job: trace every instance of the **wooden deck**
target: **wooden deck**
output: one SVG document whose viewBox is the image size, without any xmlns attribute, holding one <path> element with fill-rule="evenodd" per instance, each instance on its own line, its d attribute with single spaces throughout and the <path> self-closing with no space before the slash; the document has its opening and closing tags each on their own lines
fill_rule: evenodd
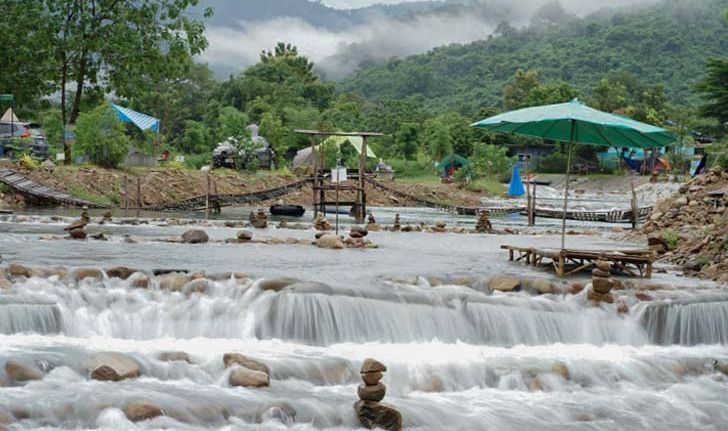
<svg viewBox="0 0 728 431">
<path fill-rule="evenodd" d="M 521 261 L 534 267 L 553 267 L 560 277 L 565 277 L 583 271 L 587 271 L 596 267 L 597 260 L 605 260 L 611 263 L 614 271 L 620 272 L 632 276 L 638 276 L 651 279 L 652 267 L 655 257 L 652 251 L 643 249 L 607 251 L 595 250 L 558 249 L 523 247 L 508 245 L 501 245 L 501 249 L 509 251 L 509 261 Z"/>
</svg>

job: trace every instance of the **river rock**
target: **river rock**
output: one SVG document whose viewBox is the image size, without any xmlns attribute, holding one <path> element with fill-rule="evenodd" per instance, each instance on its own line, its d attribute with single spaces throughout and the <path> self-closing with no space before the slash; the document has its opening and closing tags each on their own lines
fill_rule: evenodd
<svg viewBox="0 0 728 431">
<path fill-rule="evenodd" d="M 314 228 L 319 231 L 327 231 L 331 229 L 331 225 L 326 219 L 323 213 L 318 213 L 314 219 L 313 222 Z"/>
<path fill-rule="evenodd" d="M 354 410 L 362 426 L 368 429 L 381 428 L 390 431 L 398 431 L 402 429 L 402 418 L 400 413 L 392 407 L 375 402 L 359 400 L 354 405 Z"/>
<path fill-rule="evenodd" d="M 230 367 L 234 364 L 237 364 L 249 369 L 266 373 L 266 374 L 270 374 L 270 368 L 265 364 L 259 361 L 242 354 L 238 353 L 226 353 L 223 357 L 223 361 L 226 368 Z"/>
<path fill-rule="evenodd" d="M 188 282 L 192 281 L 191 275 L 179 274 L 165 274 L 159 278 L 159 285 L 160 289 L 164 290 L 177 291 L 181 291 Z"/>
<path fill-rule="evenodd" d="M 145 289 L 149 288 L 151 282 L 148 276 L 143 276 L 133 280 L 130 285 L 135 288 L 140 288 Z"/>
<path fill-rule="evenodd" d="M 138 364 L 133 358 L 123 354 L 112 352 L 103 352 L 95 354 L 91 357 L 87 364 L 87 368 L 90 373 L 90 377 L 95 380 L 118 381 L 137 377 L 142 373 Z"/>
<path fill-rule="evenodd" d="M 129 420 L 136 422 L 150 419 L 159 416 L 163 414 L 160 406 L 149 401 L 140 400 L 138 401 L 133 401 L 128 403 L 124 406 L 123 411 Z"/>
<path fill-rule="evenodd" d="M 542 278 L 538 278 L 531 280 L 529 284 L 531 289 L 533 289 L 540 294 L 552 294 L 556 292 L 556 290 L 553 284 L 550 280 Z"/>
<path fill-rule="evenodd" d="M 610 272 L 612 268 L 611 269 L 611 265 L 608 261 L 602 260 L 597 260 L 596 264 L 597 268 L 601 270 L 606 272 Z"/>
<path fill-rule="evenodd" d="M 87 235 L 87 232 L 82 228 L 77 228 L 69 230 L 70 239 L 74 239 L 81 240 L 86 239 Z"/>
<path fill-rule="evenodd" d="M 6 278 L 3 276 L 4 277 L 0 277 L 0 289 L 8 289 L 12 287 L 12 283 Z"/>
<path fill-rule="evenodd" d="M 491 290 L 495 290 L 504 292 L 508 292 L 513 291 L 519 288 L 521 284 L 520 278 L 509 276 L 498 276 L 493 278 L 489 281 L 488 286 Z"/>
<path fill-rule="evenodd" d="M 165 352 L 158 353 L 157 359 L 161 361 L 168 362 L 183 362 L 192 363 L 188 353 L 180 351 L 169 351 Z"/>
<path fill-rule="evenodd" d="M 5 371 L 8 377 L 14 381 L 21 382 L 33 380 L 40 380 L 44 377 L 42 371 L 35 366 L 22 364 L 15 361 L 10 360 L 5 363 Z"/>
<path fill-rule="evenodd" d="M 363 238 L 368 235 L 368 233 L 367 229 L 360 226 L 352 226 L 350 230 L 349 235 L 351 238 Z"/>
<path fill-rule="evenodd" d="M 642 292 L 636 292 L 635 294 L 635 298 L 641 301 L 652 301 L 653 299 L 651 296 Z"/>
<path fill-rule="evenodd" d="M 386 366 L 380 362 L 376 360 L 371 358 L 367 358 L 363 363 L 359 373 L 363 374 L 368 373 L 386 372 L 387 370 Z"/>
<path fill-rule="evenodd" d="M 19 264 L 11 263 L 7 268 L 7 273 L 12 277 L 22 277 L 31 278 L 31 270 L 24 266 Z"/>
<path fill-rule="evenodd" d="M 592 277 L 592 289 L 596 292 L 600 294 L 606 294 L 610 292 L 612 288 L 613 284 L 611 279 L 607 278 L 597 277 Z"/>
<path fill-rule="evenodd" d="M 595 277 L 609 278 L 611 275 L 612 274 L 608 271 L 605 271 L 598 268 L 596 268 L 592 270 L 592 275 Z"/>
<path fill-rule="evenodd" d="M 368 385 L 375 385 L 379 383 L 383 377 L 383 373 L 381 372 L 371 372 L 367 373 L 361 373 L 361 377 L 365 384 Z"/>
<path fill-rule="evenodd" d="M 229 382 L 231 386 L 254 387 L 265 387 L 269 386 L 270 382 L 269 374 L 265 373 L 265 372 L 253 370 L 246 367 L 239 366 L 232 369 L 229 378 Z"/>
<path fill-rule="evenodd" d="M 321 237 L 316 241 L 316 245 L 320 248 L 333 249 L 341 249 L 345 248 L 344 242 L 337 236 L 333 234 L 326 234 Z"/>
<path fill-rule="evenodd" d="M 275 278 L 265 279 L 260 281 L 257 285 L 260 289 L 264 290 L 279 291 L 288 286 L 301 282 L 302 281 L 291 277 L 277 277 Z"/>
<path fill-rule="evenodd" d="M 587 296 L 590 301 L 593 301 L 597 303 L 603 302 L 610 303 L 610 304 L 614 302 L 614 298 L 610 293 L 602 294 L 601 294 L 597 292 L 592 289 L 588 291 L 588 295 Z"/>
<path fill-rule="evenodd" d="M 89 278 L 99 280 L 103 279 L 104 275 L 103 271 L 99 269 L 95 268 L 79 268 L 74 270 L 72 274 L 74 281 L 78 282 L 84 279 Z"/>
<path fill-rule="evenodd" d="M 262 419 L 276 419 L 284 423 L 289 424 L 294 423 L 297 415 L 297 412 L 291 404 L 285 401 L 275 401 L 267 406 L 262 415 Z"/>
<path fill-rule="evenodd" d="M 559 375 L 565 380 L 567 380 L 567 381 L 571 379 L 570 373 L 568 368 L 567 365 L 561 362 L 557 362 L 552 365 L 551 370 L 552 373 Z"/>
<path fill-rule="evenodd" d="M 381 401 L 384 397 L 386 393 L 386 386 L 380 382 L 374 385 L 360 385 L 358 388 L 358 395 L 361 400 L 377 402 Z"/>
<path fill-rule="evenodd" d="M 238 231 L 237 237 L 238 241 L 242 242 L 246 242 L 249 241 L 253 239 L 253 233 L 247 230 L 243 230 L 239 232 Z"/>
<path fill-rule="evenodd" d="M 118 278 L 124 280 L 128 279 L 129 277 L 137 271 L 134 269 L 122 266 L 117 266 L 119 267 L 114 267 L 106 269 L 106 273 L 109 278 Z"/>
<path fill-rule="evenodd" d="M 187 231 L 182 234 L 182 242 L 190 244 L 206 243 L 209 241 L 209 237 L 207 233 L 200 229 L 193 229 Z"/>
</svg>

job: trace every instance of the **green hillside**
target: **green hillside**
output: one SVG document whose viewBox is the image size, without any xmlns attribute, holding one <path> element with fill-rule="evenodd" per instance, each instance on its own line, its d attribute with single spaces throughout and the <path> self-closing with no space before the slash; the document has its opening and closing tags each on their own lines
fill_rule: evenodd
<svg viewBox="0 0 728 431">
<path fill-rule="evenodd" d="M 583 96 L 588 96 L 596 83 L 610 71 L 623 70 L 631 72 L 647 85 L 663 84 L 672 102 L 695 102 L 693 85 L 704 73 L 705 60 L 709 57 L 728 55 L 728 31 L 723 12 L 728 6 L 728 0 L 667 0 L 657 5 L 637 10 L 597 13 L 581 19 L 545 13 L 552 21 L 518 30 L 504 23 L 493 36 L 486 40 L 464 45 L 454 45 L 435 49 L 426 54 L 391 60 L 386 64 L 365 69 L 342 83 L 339 90 L 357 93 L 371 100 L 404 99 L 422 103 L 433 112 L 455 110 L 467 115 L 477 112 L 481 108 L 501 105 L 504 86 L 518 68 L 537 70 L 541 82 L 563 80 L 577 88 Z"/>
</svg>

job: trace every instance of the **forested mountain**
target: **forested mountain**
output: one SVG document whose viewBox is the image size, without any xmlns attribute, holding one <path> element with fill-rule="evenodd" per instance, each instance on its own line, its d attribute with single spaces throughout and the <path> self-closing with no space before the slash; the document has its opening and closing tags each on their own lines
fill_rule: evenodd
<svg viewBox="0 0 728 431">
<path fill-rule="evenodd" d="M 728 27 L 723 19 L 728 0 L 666 0 L 655 5 L 632 11 L 603 11 L 581 18 L 566 15 L 561 19 L 552 12 L 544 15 L 550 20 L 519 30 L 503 22 L 493 37 L 466 45 L 453 45 L 434 49 L 426 54 L 391 60 L 384 65 L 366 68 L 342 83 L 339 91 L 357 93 L 370 100 L 397 99 L 422 103 L 433 112 L 453 110 L 469 115 L 485 107 L 501 107 L 504 87 L 518 69 L 537 71 L 540 82 L 565 81 L 575 87 L 583 97 L 588 97 L 597 83 L 610 71 L 629 71 L 647 85 L 663 84 L 672 102 L 695 101 L 694 83 L 703 76 L 707 58 L 728 54 Z"/>
</svg>

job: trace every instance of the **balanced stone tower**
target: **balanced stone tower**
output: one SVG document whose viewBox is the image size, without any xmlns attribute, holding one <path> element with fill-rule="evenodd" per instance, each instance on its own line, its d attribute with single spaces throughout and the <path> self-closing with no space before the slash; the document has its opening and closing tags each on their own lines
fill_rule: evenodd
<svg viewBox="0 0 728 431">
<path fill-rule="evenodd" d="M 588 294 L 589 299 L 595 302 L 603 302 L 612 303 L 614 300 L 610 292 L 615 283 L 611 278 L 611 265 L 608 261 L 598 260 L 596 264 L 597 267 L 592 271 L 592 287 Z"/>
<path fill-rule="evenodd" d="M 365 360 L 360 371 L 363 384 L 358 387 L 358 395 L 360 399 L 354 405 L 355 412 L 362 426 L 368 429 L 379 428 L 390 431 L 399 431 L 402 427 L 402 419 L 401 415 L 397 410 L 390 406 L 379 403 L 384 398 L 386 391 L 386 387 L 381 381 L 383 374 L 387 369 L 382 363 L 376 360 L 370 358 Z"/>
<path fill-rule="evenodd" d="M 400 231 L 401 229 L 400 218 L 400 214 L 396 212 L 394 222 L 392 229 L 394 231 Z"/>
<path fill-rule="evenodd" d="M 478 233 L 490 233 L 493 231 L 492 226 L 489 219 L 489 213 L 487 210 L 479 211 L 479 217 L 476 224 L 475 229 Z"/>
</svg>

